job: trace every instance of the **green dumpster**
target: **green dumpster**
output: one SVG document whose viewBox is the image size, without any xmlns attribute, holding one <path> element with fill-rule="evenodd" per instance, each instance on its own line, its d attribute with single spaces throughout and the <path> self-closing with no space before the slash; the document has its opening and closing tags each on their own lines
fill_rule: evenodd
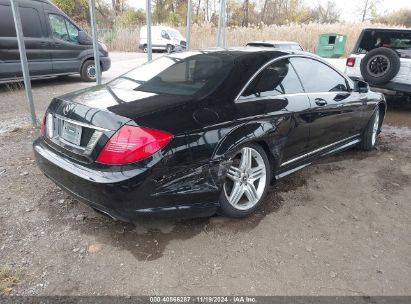
<svg viewBox="0 0 411 304">
<path fill-rule="evenodd" d="M 324 58 L 338 58 L 345 54 L 346 36 L 347 35 L 343 35 L 334 33 L 329 33 L 325 34 L 320 34 L 317 47 L 317 54 Z"/>
</svg>

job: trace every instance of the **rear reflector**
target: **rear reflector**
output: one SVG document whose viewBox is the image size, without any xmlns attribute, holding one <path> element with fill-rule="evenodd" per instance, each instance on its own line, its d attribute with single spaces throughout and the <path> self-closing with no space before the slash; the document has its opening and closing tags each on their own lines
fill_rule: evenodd
<svg viewBox="0 0 411 304">
<path fill-rule="evenodd" d="M 172 134 L 162 131 L 141 127 L 129 126 L 125 125 L 118 130 L 109 140 L 97 158 L 97 162 L 107 164 L 126 164 L 138 161 L 148 157 L 165 147 L 172 139 Z"/>
<path fill-rule="evenodd" d="M 349 67 L 354 67 L 356 59 L 351 57 L 352 58 L 347 58 L 346 62 L 346 66 Z"/>
</svg>

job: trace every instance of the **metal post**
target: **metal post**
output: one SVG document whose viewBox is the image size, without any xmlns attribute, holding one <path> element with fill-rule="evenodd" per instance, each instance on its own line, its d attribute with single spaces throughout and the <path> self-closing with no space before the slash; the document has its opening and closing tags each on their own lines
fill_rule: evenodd
<svg viewBox="0 0 411 304">
<path fill-rule="evenodd" d="M 190 49 L 191 35 L 192 11 L 192 0 L 188 0 L 187 13 L 187 17 L 186 34 L 186 50 L 188 50 Z"/>
<path fill-rule="evenodd" d="M 14 21 L 19 50 L 23 76 L 25 88 L 26 98 L 29 105 L 30 112 L 31 116 L 32 124 L 35 128 L 37 126 L 37 122 L 34 104 L 33 100 L 31 83 L 28 65 L 25 46 L 24 37 L 18 5 L 15 0 L 11 0 L 11 5 Z"/>
<path fill-rule="evenodd" d="M 152 60 L 152 42 L 151 37 L 152 39 L 151 32 L 151 0 L 146 0 L 146 17 L 147 35 L 147 60 L 148 62 Z"/>
<path fill-rule="evenodd" d="M 224 14 L 225 0 L 220 0 L 220 6 L 218 23 L 217 38 L 217 46 L 220 47 L 221 47 L 222 41 L 222 36 L 223 18 Z"/>
<path fill-rule="evenodd" d="M 94 59 L 96 75 L 96 81 L 98 85 L 101 85 L 101 70 L 99 54 L 99 46 L 97 34 L 96 15 L 96 9 L 95 0 L 89 0 L 90 11 L 90 15 L 92 31 L 93 44 L 94 54 Z"/>
<path fill-rule="evenodd" d="M 224 12 L 223 17 L 223 30 L 222 37 L 223 35 L 222 40 L 223 40 L 222 44 L 225 49 L 226 47 L 226 35 L 227 33 L 226 28 L 227 24 L 226 7 L 224 2 L 223 11 Z M 224 1 L 225 3 L 225 0 L 223 0 Z"/>
</svg>

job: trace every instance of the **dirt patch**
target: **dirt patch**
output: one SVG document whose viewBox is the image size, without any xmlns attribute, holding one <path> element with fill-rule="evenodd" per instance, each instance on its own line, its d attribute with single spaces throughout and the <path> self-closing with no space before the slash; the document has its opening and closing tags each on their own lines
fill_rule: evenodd
<svg viewBox="0 0 411 304">
<path fill-rule="evenodd" d="M 13 287 L 17 285 L 19 281 L 18 277 L 8 270 L 0 270 L 0 295 L 9 295 L 13 292 Z"/>
</svg>

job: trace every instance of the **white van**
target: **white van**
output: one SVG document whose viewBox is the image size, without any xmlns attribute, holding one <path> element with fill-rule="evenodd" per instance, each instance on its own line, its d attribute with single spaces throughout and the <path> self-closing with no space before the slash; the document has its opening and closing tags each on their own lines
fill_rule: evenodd
<svg viewBox="0 0 411 304">
<path fill-rule="evenodd" d="M 154 50 L 161 50 L 170 53 L 174 51 L 184 51 L 186 48 L 186 40 L 181 34 L 178 30 L 169 27 L 163 26 L 151 26 L 152 48 Z M 147 52 L 147 29 L 144 25 L 140 31 L 140 39 L 139 48 L 146 52 Z"/>
</svg>

